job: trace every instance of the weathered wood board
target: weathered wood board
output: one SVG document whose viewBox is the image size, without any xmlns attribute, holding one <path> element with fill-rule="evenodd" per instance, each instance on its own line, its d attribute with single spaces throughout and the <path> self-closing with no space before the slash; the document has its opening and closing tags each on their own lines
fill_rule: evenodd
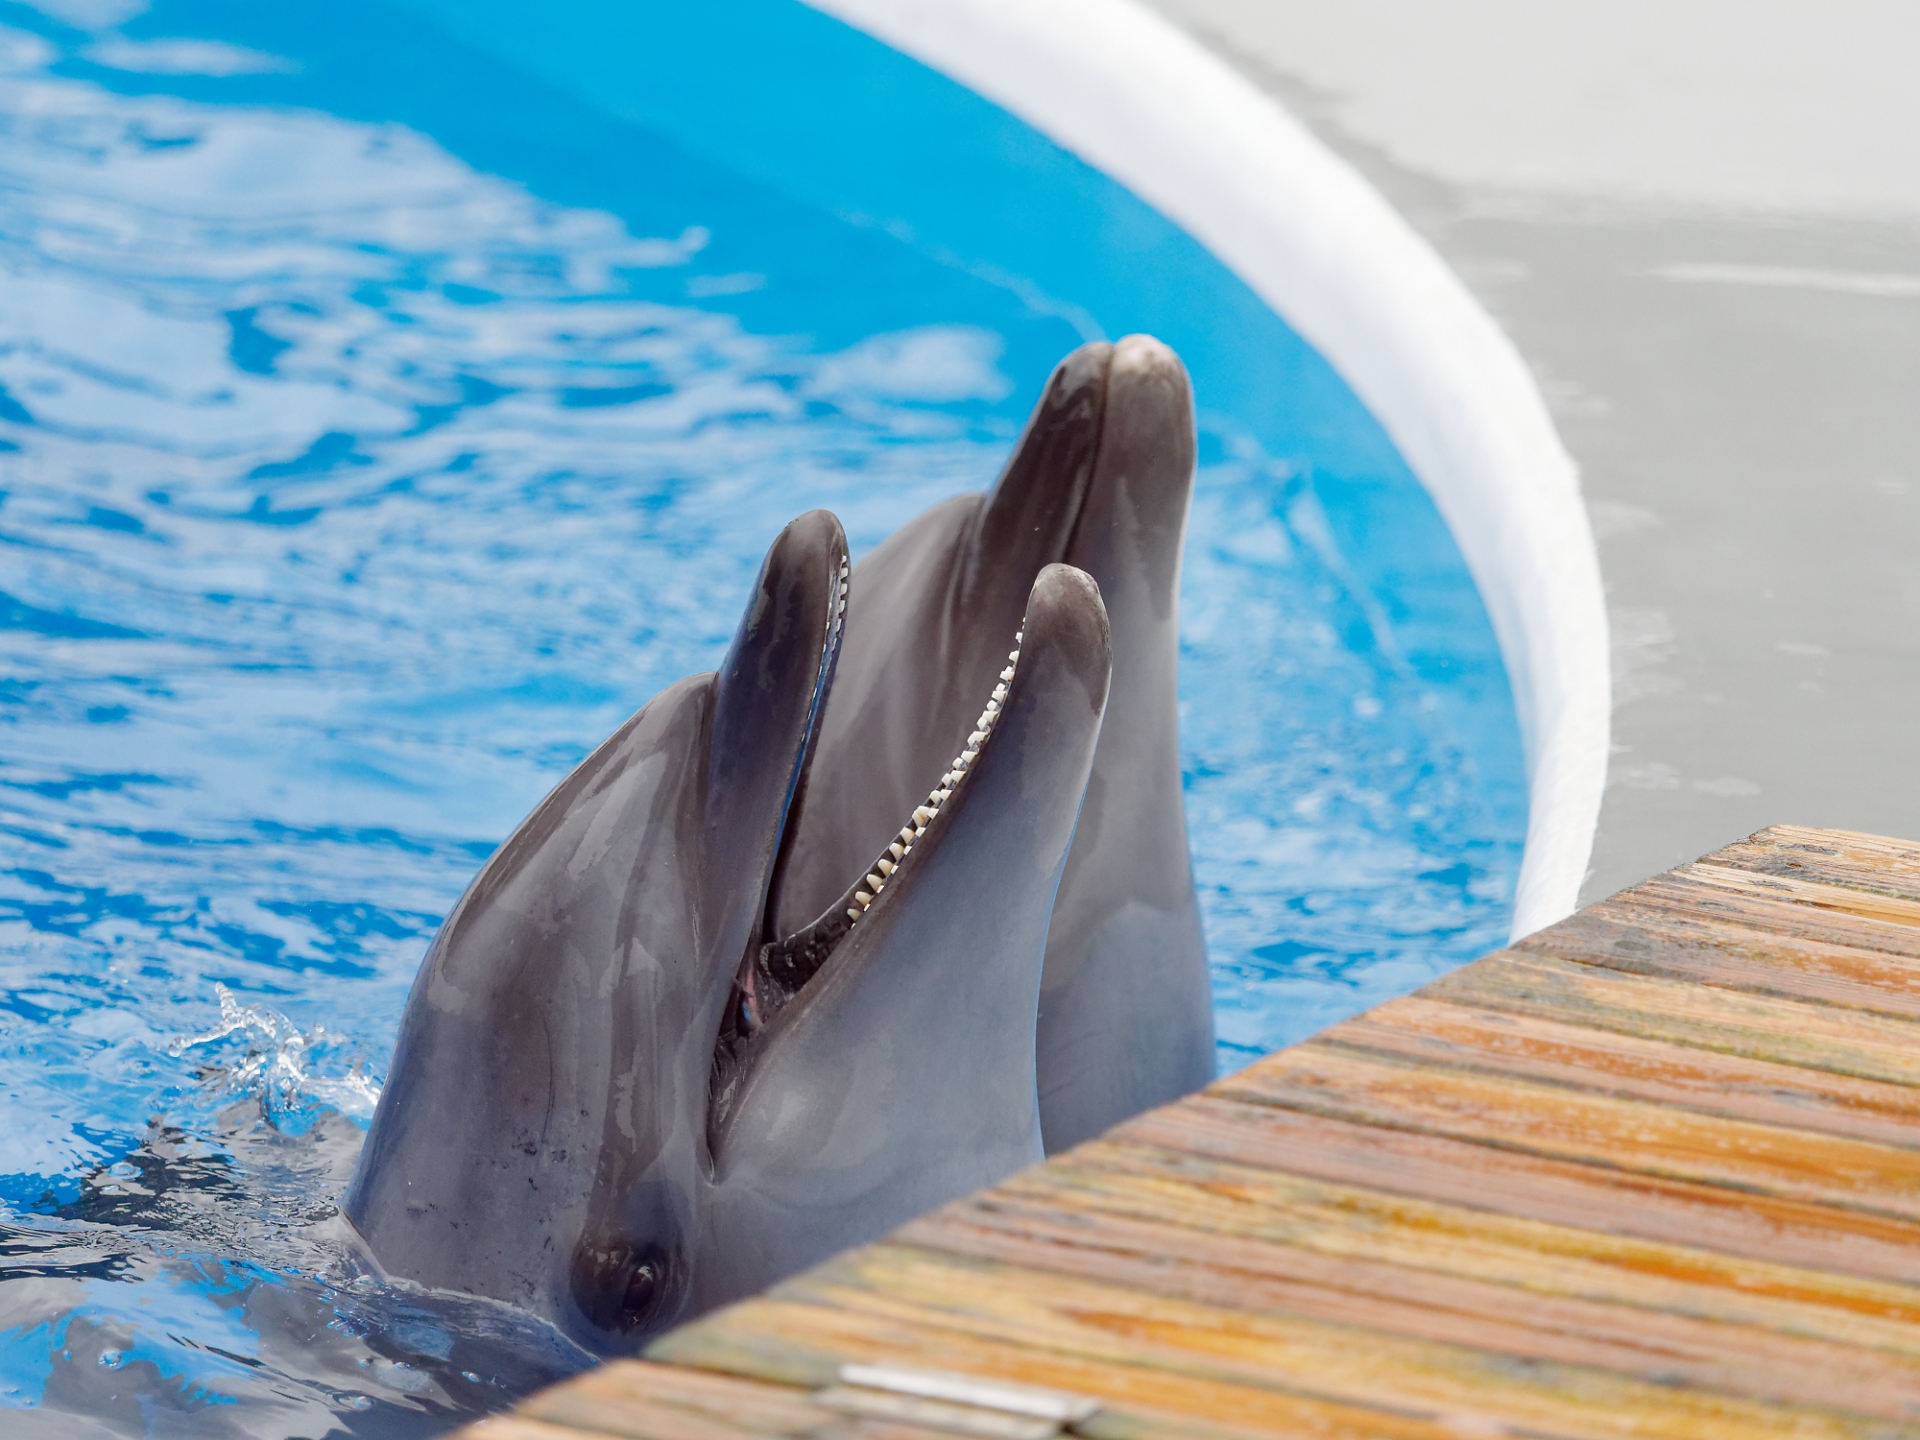
<svg viewBox="0 0 1920 1440">
<path fill-rule="evenodd" d="M 1778 826 L 1635 888 L 1062 1156 L 656 1342 L 648 1360 L 605 1365 L 475 1429 L 493 1440 L 787 1436 L 931 1437 L 941 1430 L 845 1414 L 815 1400 L 849 1362 L 897 1364 L 1067 1390 L 1102 1402 L 1072 1433 L 1101 1436 L 1624 1437 L 1920 1438 L 1920 843 Z"/>
</svg>

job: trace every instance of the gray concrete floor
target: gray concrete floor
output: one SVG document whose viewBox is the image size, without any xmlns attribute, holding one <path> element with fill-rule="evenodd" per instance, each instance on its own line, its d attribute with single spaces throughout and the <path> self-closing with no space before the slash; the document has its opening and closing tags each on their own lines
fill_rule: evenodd
<svg viewBox="0 0 1920 1440">
<path fill-rule="evenodd" d="M 1606 582 L 1614 648 L 1614 754 L 1583 904 L 1774 821 L 1920 837 L 1920 219 L 1920 90 L 1906 78 L 1920 59 L 1920 7 L 1898 0 L 1452 0 L 1157 0 L 1156 6 L 1265 88 L 1359 168 L 1430 239 L 1522 349 L 1580 468 Z"/>
</svg>

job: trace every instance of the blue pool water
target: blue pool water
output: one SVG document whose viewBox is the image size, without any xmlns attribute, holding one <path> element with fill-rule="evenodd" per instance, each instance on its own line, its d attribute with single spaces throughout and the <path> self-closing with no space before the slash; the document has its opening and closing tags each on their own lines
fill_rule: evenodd
<svg viewBox="0 0 1920 1440">
<path fill-rule="evenodd" d="M 1526 816 L 1520 750 L 1504 673 L 1480 603 L 1443 524 L 1378 428 L 1322 361 L 1192 242 L 1130 196 L 970 94 L 791 2 L 704 7 L 556 3 L 529 32 L 525 6 L 347 1 L 329 7 L 0 0 L 0 1078 L 0 1430 L 7 1434 L 419 1434 L 446 1427 L 583 1362 L 562 1340 L 507 1312 L 375 1285 L 328 1240 L 328 1220 L 378 1091 L 404 994 L 429 936 L 482 859 L 572 763 L 664 683 L 715 663 L 766 542 L 795 512 L 833 507 L 859 553 L 939 497 L 989 484 L 1052 362 L 1086 336 L 1152 329 L 1189 359 L 1202 411 L 1202 461 L 1185 576 L 1182 710 L 1188 808 L 1227 1068 L 1418 983 L 1504 938 Z"/>
</svg>

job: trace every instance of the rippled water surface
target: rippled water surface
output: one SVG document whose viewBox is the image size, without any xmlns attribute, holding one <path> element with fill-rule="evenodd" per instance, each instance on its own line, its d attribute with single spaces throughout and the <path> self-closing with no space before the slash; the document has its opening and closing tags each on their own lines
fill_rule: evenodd
<svg viewBox="0 0 1920 1440">
<path fill-rule="evenodd" d="M 766 543 L 790 516 L 833 507 L 860 553 L 932 501 L 990 483 L 1051 362 L 1100 323 L 1028 285 L 931 260 L 874 225 L 806 209 L 717 165 L 655 156 L 621 182 L 641 200 L 603 210 L 488 171 L 417 129 L 340 107 L 221 100 L 206 85 L 299 71 L 299 62 L 234 42 L 92 30 L 134 10 L 104 3 L 1 9 L 0 256 L 0 991 L 0 1430 L 8 1434 L 422 1434 L 498 1404 L 585 1358 L 511 1312 L 376 1285 L 329 1239 L 329 1220 L 378 1092 L 404 995 L 429 936 L 483 858 L 569 766 L 658 688 L 717 660 Z M 1203 387 L 1203 457 L 1185 577 L 1182 704 L 1189 812 L 1228 1067 L 1405 988 L 1503 938 L 1524 822 L 1518 748 L 1497 655 L 1460 560 L 1404 471 L 1328 474 L 1308 432 L 1283 448 L 1243 417 L 1211 410 Z"/>
</svg>

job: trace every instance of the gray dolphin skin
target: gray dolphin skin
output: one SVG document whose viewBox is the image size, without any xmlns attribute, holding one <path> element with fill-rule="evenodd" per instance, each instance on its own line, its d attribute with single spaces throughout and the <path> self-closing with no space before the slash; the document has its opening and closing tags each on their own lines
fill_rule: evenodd
<svg viewBox="0 0 1920 1440">
<path fill-rule="evenodd" d="M 998 637 L 1014 626 L 1034 576 L 1049 562 L 1071 563 L 1098 583 L 1112 625 L 1112 698 L 1052 921 L 1042 985 L 1037 1061 L 1045 1149 L 1055 1152 L 1208 1083 L 1215 1069 L 1212 1004 L 1183 816 L 1176 708 L 1178 578 L 1195 463 L 1193 408 L 1187 373 L 1170 349 L 1148 336 L 1080 347 L 1056 369 L 1006 469 L 990 493 L 957 497 L 923 513 L 879 546 L 857 566 L 845 649 L 822 727 L 819 754 L 797 803 L 797 838 L 777 878 L 774 907 L 784 933 L 819 912 L 888 833 L 959 736 L 967 699 L 992 682 Z"/>
<path fill-rule="evenodd" d="M 1041 1157 L 1035 1029 L 1049 924 L 1106 712 L 1112 659 L 1107 615 L 1096 583 L 1070 565 L 1037 566 L 1018 598 L 979 616 L 977 687 L 942 687 L 958 722 L 877 836 L 798 921 L 776 881 L 814 868 L 802 851 L 794 800 L 842 783 L 868 788 L 856 764 L 822 777 L 823 722 L 863 600 L 849 595 L 846 545 L 837 520 L 813 511 L 775 540 L 721 671 L 670 686 L 580 764 L 483 867 L 431 945 L 406 1004 L 393 1064 L 342 1210 L 388 1274 L 521 1306 L 602 1354 L 634 1349 L 672 1323 L 752 1291 Z"/>
</svg>

